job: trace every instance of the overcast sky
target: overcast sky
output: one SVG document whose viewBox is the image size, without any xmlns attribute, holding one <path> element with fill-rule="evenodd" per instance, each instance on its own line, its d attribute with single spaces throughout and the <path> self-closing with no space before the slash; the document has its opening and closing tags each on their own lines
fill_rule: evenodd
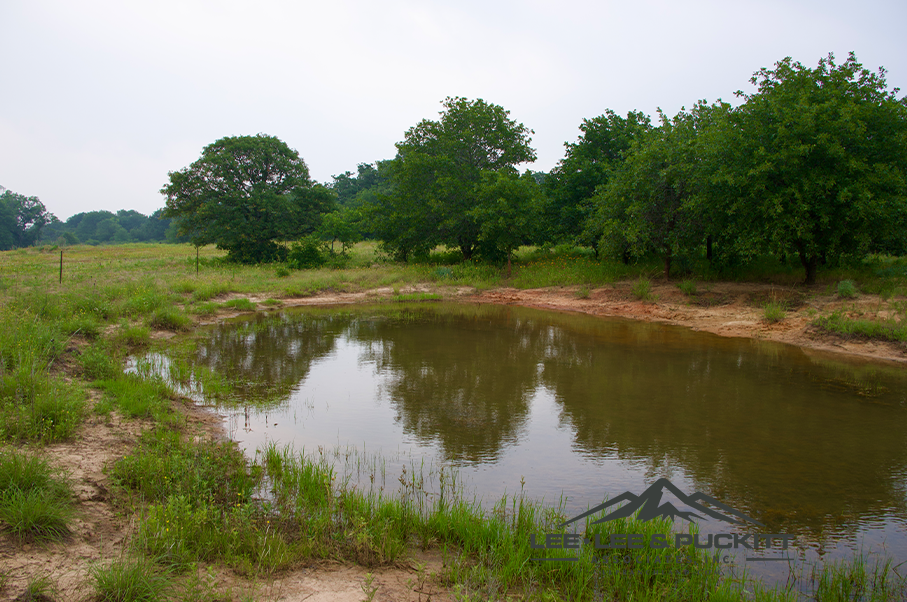
<svg viewBox="0 0 907 602">
<path fill-rule="evenodd" d="M 889 86 L 907 88 L 907 1 L 820 1 L 578 1 L 322 1 L 91 1 L 0 0 L 0 185 L 27 196 L 36 196 L 61 220 L 81 211 L 135 209 L 147 214 L 164 205 L 160 191 L 169 173 L 195 162 L 204 146 L 222 137 L 263 133 L 279 137 L 300 153 L 315 180 L 325 182 L 360 163 L 391 158 L 406 129 L 425 118 L 436 119 L 446 96 L 481 98 L 509 109 L 512 118 L 535 131 L 532 142 L 539 159 L 531 169 L 548 172 L 563 156 L 563 143 L 576 140 L 580 122 L 611 109 L 622 115 L 633 109 L 653 115 L 659 106 L 670 115 L 700 99 L 734 101 L 735 90 L 750 91 L 749 77 L 788 55 L 812 68 L 831 51 L 842 62 L 851 49 L 868 69 L 887 68 Z"/>
</svg>

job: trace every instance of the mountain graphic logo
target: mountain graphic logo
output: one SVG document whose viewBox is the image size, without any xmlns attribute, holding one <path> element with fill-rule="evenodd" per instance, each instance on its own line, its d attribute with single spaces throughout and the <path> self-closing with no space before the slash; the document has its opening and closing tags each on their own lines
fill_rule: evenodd
<svg viewBox="0 0 907 602">
<path fill-rule="evenodd" d="M 628 491 L 611 500 L 597 506 L 562 523 L 559 527 L 564 527 L 572 523 L 597 513 L 622 502 L 630 502 L 591 524 L 597 524 L 630 517 L 638 510 L 637 520 L 644 522 L 660 517 L 672 519 L 682 518 L 691 522 L 704 518 L 692 511 L 681 512 L 671 503 L 661 504 L 662 495 L 666 491 L 672 494 L 685 505 L 706 516 L 729 523 L 741 525 L 747 521 L 760 526 L 764 524 L 705 494 L 698 492 L 688 496 L 675 486 L 667 478 L 660 478 L 638 496 Z M 703 502 L 722 510 L 721 512 L 703 505 Z"/>
</svg>

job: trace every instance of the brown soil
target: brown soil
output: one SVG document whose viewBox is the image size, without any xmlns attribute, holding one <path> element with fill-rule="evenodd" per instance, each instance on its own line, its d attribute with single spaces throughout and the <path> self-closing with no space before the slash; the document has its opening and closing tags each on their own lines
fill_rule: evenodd
<svg viewBox="0 0 907 602">
<path fill-rule="evenodd" d="M 574 287 L 523 290 L 506 288 L 482 291 L 469 288 L 405 287 L 401 292 L 431 291 L 466 302 L 495 303 L 636 319 L 684 326 L 725 336 L 748 337 L 793 344 L 807 348 L 890 362 L 907 362 L 907 345 L 865 340 L 848 340 L 821 332 L 810 326 L 811 314 L 817 311 L 823 314 L 842 307 L 852 312 L 886 316 L 887 303 L 869 294 L 845 302 L 816 288 L 727 283 L 710 284 L 694 297 L 687 297 L 672 283 L 653 284 L 654 301 L 643 302 L 632 296 L 631 283 L 620 283 L 586 292 Z M 106 467 L 129 451 L 145 423 L 123 420 L 117 416 L 101 417 L 90 414 L 74 441 L 34 449 L 66 472 L 76 491 L 78 515 L 71 537 L 61 543 L 39 544 L 18 541 L 6 534 L 0 534 L 0 600 L 20 599 L 30 581 L 46 577 L 54 587 L 48 596 L 55 600 L 88 600 L 92 596 L 88 578 L 90 567 L 122 556 L 134 529 L 134 518 L 126 515 L 112 503 Z M 202 567 L 200 576 L 215 581 L 220 600 L 249 598 L 287 601 L 366 600 L 364 589 L 367 568 L 332 563 L 319 563 L 251 581 L 220 568 Z M 398 566 L 374 569 L 375 600 L 451 600 L 453 595 L 439 587 L 435 578 L 419 583 L 418 564 L 425 564 L 428 574 L 437 573 L 443 568 L 439 553 L 419 554 Z M 389 298 L 394 292 L 389 288 L 357 293 L 323 293 L 316 296 L 283 300 L 283 306 L 361 303 Z M 217 416 L 186 401 L 183 407 L 191 430 L 197 437 L 223 437 L 221 422 Z M 772 325 L 762 320 L 762 305 L 770 299 L 784 303 L 788 313 L 785 319 Z M 65 356 L 53 369 L 73 377 L 75 362 Z M 169 337 L 173 333 L 157 332 L 155 338 Z M 218 315 L 218 320 L 236 313 Z M 265 298 L 249 297 L 258 303 Z"/>
</svg>

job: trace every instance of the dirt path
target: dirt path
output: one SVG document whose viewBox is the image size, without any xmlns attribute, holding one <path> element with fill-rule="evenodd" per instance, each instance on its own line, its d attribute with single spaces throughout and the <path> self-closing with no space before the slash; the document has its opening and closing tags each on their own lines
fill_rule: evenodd
<svg viewBox="0 0 907 602">
<path fill-rule="evenodd" d="M 633 296 L 630 282 L 591 290 L 569 287 L 524 290 L 505 288 L 481 291 L 466 287 L 404 287 L 400 292 L 440 292 L 444 297 L 469 302 L 504 304 L 618 317 L 680 325 L 725 336 L 758 338 L 874 360 L 907 363 L 907 345 L 844 339 L 819 332 L 809 324 L 816 312 L 825 313 L 841 308 L 860 313 L 887 315 L 888 304 L 871 294 L 845 301 L 824 293 L 822 288 L 790 288 L 757 284 L 716 283 L 706 286 L 694 297 L 686 297 L 673 283 L 653 284 L 654 301 L 641 302 Z M 74 485 L 79 513 L 72 538 L 56 545 L 22 544 L 3 534 L 0 538 L 0 601 L 19 598 L 30 580 L 47 577 L 55 587 L 54 600 L 88 600 L 91 594 L 87 579 L 90 566 L 117 558 L 127 546 L 135 525 L 111 504 L 106 468 L 130 449 L 144 424 L 91 414 L 74 441 L 34 449 L 67 472 Z M 226 570 L 214 569 L 211 575 L 221 599 L 248 599 L 317 602 L 323 600 L 353 601 L 367 599 L 364 590 L 367 570 L 356 566 L 320 563 L 254 581 L 243 580 Z M 443 566 L 439 554 L 418 555 L 400 566 L 375 570 L 374 574 L 375 600 L 427 600 L 441 601 L 453 599 L 431 580 L 420 580 L 416 567 L 423 564 L 428 574 L 439 572 Z M 390 298 L 394 291 L 388 288 L 357 293 L 324 293 L 311 297 L 284 300 L 284 306 L 362 303 Z M 223 437 L 221 422 L 209 412 L 187 404 L 184 409 L 191 429 L 205 437 Z M 762 319 L 762 304 L 771 300 L 783 302 L 789 310 L 784 320 L 771 325 Z M 224 313 L 218 319 L 236 315 Z"/>
</svg>

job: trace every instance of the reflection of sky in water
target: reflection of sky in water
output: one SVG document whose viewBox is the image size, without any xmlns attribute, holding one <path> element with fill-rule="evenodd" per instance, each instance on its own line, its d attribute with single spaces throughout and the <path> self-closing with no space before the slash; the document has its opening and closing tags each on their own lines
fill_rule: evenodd
<svg viewBox="0 0 907 602">
<path fill-rule="evenodd" d="M 380 321 L 377 334 L 370 326 L 352 330 L 332 323 L 333 343 L 311 358 L 308 371 L 283 403 L 264 411 L 251 407 L 228 411 L 230 433 L 249 454 L 269 441 L 307 450 L 352 446 L 386 456 L 387 482 L 392 486 L 403 466 L 445 462 L 490 506 L 503 495 L 521 492 L 554 505 L 562 500 L 568 517 L 628 490 L 639 495 L 655 478 L 666 477 L 687 494 L 702 490 L 749 514 L 768 499 L 777 506 L 774 527 L 794 528 L 803 520 L 794 554 L 806 559 L 838 559 L 863 550 L 883 551 L 899 561 L 906 560 L 904 412 L 898 405 L 904 380 L 882 377 L 866 386 L 888 390 L 881 403 L 857 395 L 848 369 L 826 359 L 817 362 L 792 348 L 742 342 L 682 331 L 665 338 L 649 324 L 641 336 L 624 332 L 633 326 L 622 322 L 618 349 L 605 356 L 601 350 L 611 344 L 609 332 L 585 332 L 575 325 L 544 324 L 544 312 L 523 312 L 521 327 L 534 320 L 538 325 L 513 344 L 528 353 L 514 361 L 531 362 L 529 371 L 507 371 L 504 356 L 478 360 L 501 364 L 500 378 L 528 379 L 521 406 L 473 408 L 474 400 L 435 419 L 431 405 L 399 396 L 428 389 L 412 388 L 405 379 L 432 380 L 458 352 L 469 358 L 469 336 L 484 336 L 481 327 L 440 326 L 438 331 L 424 330 L 424 336 L 436 335 L 453 357 L 431 358 L 430 349 L 397 334 L 394 325 Z M 865 435 L 883 427 L 898 434 L 885 440 L 899 449 L 881 450 L 866 438 L 867 456 L 863 471 L 857 462 L 840 462 Z M 788 575 L 785 563 L 747 563 L 748 571 L 782 580 Z M 629 360 L 605 381 L 595 381 L 601 371 L 638 349 L 647 354 L 641 364 Z M 747 532 L 716 521 L 700 521 L 702 533 Z M 487 388 L 488 374 L 466 371 L 466 390 Z M 437 431 L 456 427 L 468 434 L 460 448 L 457 434 Z M 728 382 L 729 371 L 746 373 L 739 382 Z M 634 381 L 646 384 L 639 394 L 626 387 Z M 294 357 L 302 349 L 296 341 L 286 342 Z M 809 499 L 809 495 L 844 497 L 837 501 Z M 781 400 L 763 398 L 782 390 Z M 840 508 L 837 515 L 828 515 L 828 508 Z M 652 432 L 651 441 L 638 433 Z"/>
</svg>

